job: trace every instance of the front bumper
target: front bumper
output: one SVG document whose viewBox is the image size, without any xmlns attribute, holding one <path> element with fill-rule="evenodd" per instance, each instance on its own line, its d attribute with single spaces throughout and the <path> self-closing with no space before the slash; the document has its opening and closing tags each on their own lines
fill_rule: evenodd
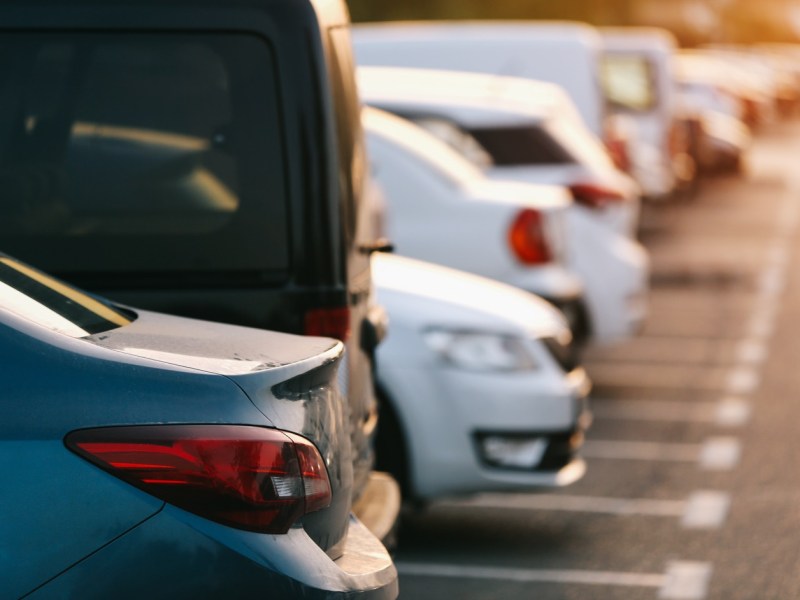
<svg viewBox="0 0 800 600">
<path fill-rule="evenodd" d="M 581 368 L 567 376 L 554 366 L 541 373 L 474 373 L 451 369 L 381 369 L 381 385 L 389 393 L 405 434 L 409 460 L 411 487 L 417 499 L 429 499 L 491 491 L 511 491 L 568 485 L 581 478 L 586 466 L 577 455 L 584 432 L 591 422 L 588 407 L 589 379 Z M 498 468 L 486 464 L 478 451 L 476 436 L 486 434 L 506 436 L 525 435 L 532 432 L 548 438 L 541 463 L 528 470 Z M 572 443 L 565 447 L 563 437 L 568 433 Z"/>
</svg>

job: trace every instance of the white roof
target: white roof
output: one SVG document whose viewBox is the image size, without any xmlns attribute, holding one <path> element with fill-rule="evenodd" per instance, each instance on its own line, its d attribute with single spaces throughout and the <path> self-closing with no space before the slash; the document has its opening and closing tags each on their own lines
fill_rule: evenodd
<svg viewBox="0 0 800 600">
<path fill-rule="evenodd" d="M 463 38 L 464 36 L 477 35 L 486 40 L 497 39 L 518 39 L 531 40 L 533 35 L 537 40 L 550 40 L 565 39 L 580 40 L 589 45 L 599 44 L 598 34 L 595 28 L 585 23 L 569 21 L 493 20 L 467 21 L 399 21 L 359 24 L 353 24 L 353 31 L 362 39 L 390 40 L 395 33 L 404 39 L 447 39 L 452 37 Z"/>
<path fill-rule="evenodd" d="M 577 110 L 568 95 L 558 85 L 524 79 L 475 73 L 393 67 L 359 67 L 357 71 L 358 83 L 363 100 L 367 103 L 402 111 L 403 107 L 413 107 L 416 112 L 424 111 L 426 106 L 431 109 L 445 107 L 451 112 L 458 112 L 460 122 L 470 125 L 507 124 L 525 122 L 538 122 L 561 115 L 580 120 Z"/>
</svg>

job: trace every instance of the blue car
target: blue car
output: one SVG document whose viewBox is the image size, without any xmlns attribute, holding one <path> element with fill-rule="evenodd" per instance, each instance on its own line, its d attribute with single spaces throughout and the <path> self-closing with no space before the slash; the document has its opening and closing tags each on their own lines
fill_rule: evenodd
<svg viewBox="0 0 800 600">
<path fill-rule="evenodd" d="M 337 373 L 344 345 L 328 338 L 306 338 L 121 308 L 85 294 L 10 257 L 0 254 L 0 471 L 0 598 L 348 598 L 395 598 L 398 576 L 384 547 L 350 514 L 353 470 L 345 401 L 338 390 Z"/>
</svg>

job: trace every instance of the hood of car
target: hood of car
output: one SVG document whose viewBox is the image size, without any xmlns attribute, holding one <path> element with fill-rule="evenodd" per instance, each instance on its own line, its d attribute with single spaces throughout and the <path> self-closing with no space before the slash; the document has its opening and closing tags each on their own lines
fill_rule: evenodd
<svg viewBox="0 0 800 600">
<path fill-rule="evenodd" d="M 229 376 L 244 375 L 273 369 L 309 360 L 334 349 L 340 342 L 326 338 L 305 337 L 230 325 L 201 321 L 146 311 L 137 311 L 137 318 L 129 325 L 90 336 L 86 340 L 104 348 L 135 356 L 193 369 Z"/>
<path fill-rule="evenodd" d="M 390 320 L 390 336 L 392 321 L 405 321 L 420 328 L 435 326 L 446 326 L 515 335 L 522 333 L 535 337 L 556 337 L 564 333 L 567 327 L 564 317 L 555 307 L 534 295 L 495 281 L 424 262 L 395 256 L 375 255 L 371 266 L 379 302 L 387 308 Z"/>
</svg>

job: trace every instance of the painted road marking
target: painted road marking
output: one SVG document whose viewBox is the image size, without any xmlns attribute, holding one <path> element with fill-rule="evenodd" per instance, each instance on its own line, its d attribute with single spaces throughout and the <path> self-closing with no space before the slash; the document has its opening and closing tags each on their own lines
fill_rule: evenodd
<svg viewBox="0 0 800 600">
<path fill-rule="evenodd" d="M 712 529 L 721 527 L 727 516 L 731 500 L 728 493 L 712 491 L 696 491 L 686 500 L 638 499 L 552 494 L 512 494 L 488 493 L 461 500 L 444 501 L 436 504 L 445 507 L 505 510 L 565 512 L 597 514 L 627 517 L 634 516 L 679 518 L 683 527 L 689 529 Z"/>
<path fill-rule="evenodd" d="M 708 440 L 703 444 L 699 459 L 700 464 L 703 469 L 708 470 L 720 471 L 731 470 L 737 466 L 740 460 L 742 451 L 741 444 L 738 439 L 731 437 L 716 437 Z"/>
<path fill-rule="evenodd" d="M 669 583 L 669 575 L 658 574 L 602 571 L 566 570 L 524 569 L 466 565 L 398 562 L 396 566 L 399 573 L 403 575 L 509 581 L 528 583 L 566 583 L 590 585 L 631 587 L 651 587 L 663 590 Z M 673 596 L 660 596 L 664 598 L 673 598 Z"/>
<path fill-rule="evenodd" d="M 448 506 L 476 508 L 593 513 L 620 516 L 634 516 L 685 517 L 688 502 L 680 500 L 633 499 L 549 494 L 491 494 L 480 495 L 460 501 L 446 502 Z"/>
<path fill-rule="evenodd" d="M 726 379 L 725 388 L 728 393 L 740 395 L 744 395 L 751 394 L 757 390 L 760 384 L 760 377 L 759 373 L 756 369 L 749 367 L 740 367 L 730 371 Z"/>
<path fill-rule="evenodd" d="M 582 450 L 583 457 L 591 458 L 633 460 L 653 460 L 673 462 L 697 462 L 703 449 L 703 445 L 680 443 L 667 443 L 632 441 L 614 441 L 586 440 Z"/>
<path fill-rule="evenodd" d="M 730 437 L 709 438 L 704 444 L 646 442 L 640 441 L 613 441 L 589 440 L 585 442 L 582 452 L 584 457 L 598 459 L 643 460 L 673 462 L 698 462 L 702 469 L 716 471 L 731 470 L 737 466 L 741 457 L 741 445 L 738 439 Z"/>
<path fill-rule="evenodd" d="M 718 426 L 725 427 L 740 427 L 747 423 L 750 419 L 752 414 L 752 407 L 750 403 L 740 398 L 731 397 L 721 400 L 717 406 L 715 418 L 715 422 Z"/>
<path fill-rule="evenodd" d="M 729 493 L 714 491 L 698 491 L 691 494 L 681 519 L 681 525 L 688 529 L 716 529 L 723 525 L 730 509 L 731 497 Z"/>
<path fill-rule="evenodd" d="M 664 600 L 703 600 L 707 594 L 712 571 L 710 563 L 682 561 L 674 561 L 669 563 L 665 574 L 577 570 L 526 569 L 473 565 L 402 562 L 395 563 L 400 575 L 411 576 L 502 581 L 510 581 L 520 583 L 554 583 L 626 587 L 654 588 L 659 590 L 658 597 Z"/>
<path fill-rule="evenodd" d="M 751 406 L 747 401 L 734 397 L 727 397 L 719 402 L 709 402 L 630 400 L 618 400 L 595 399 L 592 405 L 592 413 L 597 420 L 623 420 L 665 422 L 709 423 L 724 427 L 738 427 L 747 423 L 751 415 Z"/>
<path fill-rule="evenodd" d="M 668 565 L 666 576 L 666 581 L 659 591 L 659 598 L 665 600 L 703 600 L 707 595 L 712 572 L 712 568 L 709 563 L 701 562 L 675 561 Z"/>
<path fill-rule="evenodd" d="M 737 345 L 736 352 L 737 361 L 742 364 L 761 364 L 767 361 L 769 351 L 767 345 L 758 338 L 744 340 Z"/>
</svg>

